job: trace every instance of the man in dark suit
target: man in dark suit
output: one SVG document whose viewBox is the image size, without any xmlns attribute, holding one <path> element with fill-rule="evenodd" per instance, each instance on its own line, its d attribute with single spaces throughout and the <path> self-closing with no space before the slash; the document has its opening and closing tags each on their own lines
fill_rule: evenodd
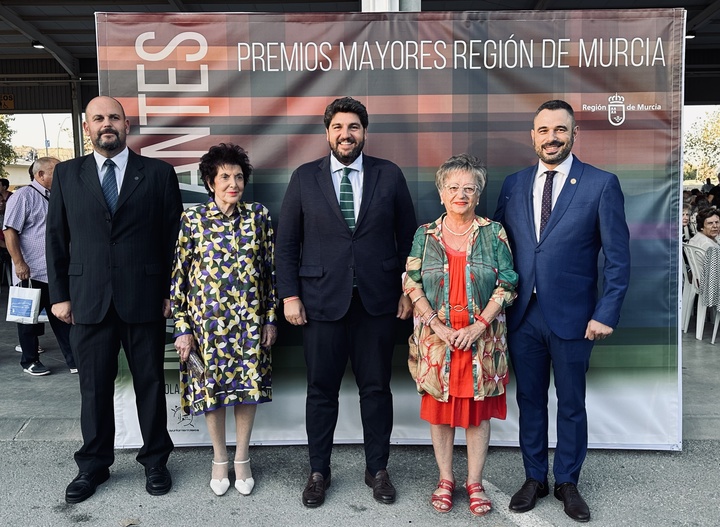
<svg viewBox="0 0 720 527">
<path fill-rule="evenodd" d="M 393 419 L 390 379 L 397 318 L 408 319 L 412 310 L 409 300 L 402 295 L 401 276 L 416 226 L 414 209 L 405 179 L 399 167 L 392 162 L 362 154 L 367 134 L 368 114 L 363 104 L 348 97 L 335 100 L 325 109 L 324 122 L 331 154 L 299 167 L 292 175 L 281 209 L 276 246 L 277 290 L 284 301 L 284 316 L 292 325 L 302 325 L 307 375 L 306 423 L 311 472 L 302 495 L 302 503 L 308 507 L 318 507 L 324 502 L 326 489 L 330 484 L 330 459 L 338 413 L 339 388 L 349 358 L 359 390 L 366 462 L 365 483 L 372 488 L 374 498 L 383 503 L 394 503 L 396 493 L 386 470 Z"/>
<path fill-rule="evenodd" d="M 508 312 L 508 346 L 517 382 L 517 400 L 519 408 L 520 444 L 527 480 L 510 501 L 510 509 L 517 512 L 530 511 L 538 499 L 548 495 L 548 392 L 552 365 L 558 402 L 557 439 L 553 468 L 555 482 L 554 495 L 564 503 L 565 512 L 576 521 L 589 521 L 591 512 L 577 489 L 580 471 L 587 452 L 586 375 L 594 342 L 610 336 L 618 323 L 621 305 L 628 287 L 630 270 L 629 234 L 624 212 L 624 199 L 617 176 L 583 163 L 570 153 L 578 132 L 572 107 L 564 101 L 554 100 L 542 104 L 535 114 L 531 138 L 540 163 L 507 177 L 501 190 L 495 219 L 505 225 L 519 278 L 518 297 Z M 604 254 L 602 294 L 598 295 L 598 256 L 601 248 Z"/>
<path fill-rule="evenodd" d="M 51 310 L 59 319 L 72 324 L 71 341 L 80 376 L 82 445 L 74 456 L 80 472 L 66 489 L 66 502 L 78 503 L 91 496 L 99 484 L 107 480 L 114 457 L 114 383 L 118 368 L 118 352 L 122 344 L 133 378 L 140 427 L 144 443 L 136 458 L 145 467 L 146 489 L 152 495 L 166 494 L 173 484 L 165 464 L 174 446 L 167 431 L 163 364 L 164 358 L 165 318 L 170 316 L 169 291 L 171 265 L 182 206 L 177 176 L 172 166 L 162 161 L 138 155 L 127 148 L 126 139 L 130 126 L 120 102 L 110 97 L 97 97 L 87 105 L 84 132 L 93 142 L 94 154 L 57 164 L 53 181 L 47 224 L 47 253 Z"/>
</svg>

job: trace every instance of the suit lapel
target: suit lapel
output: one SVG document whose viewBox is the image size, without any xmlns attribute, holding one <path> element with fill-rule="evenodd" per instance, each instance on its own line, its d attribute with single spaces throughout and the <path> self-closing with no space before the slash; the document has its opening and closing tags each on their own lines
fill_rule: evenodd
<svg viewBox="0 0 720 527">
<path fill-rule="evenodd" d="M 574 157 L 569 174 L 566 178 L 564 185 L 552 210 L 550 217 L 541 237 L 540 244 L 546 238 L 548 234 L 561 219 L 565 213 L 574 196 L 583 173 L 584 169 L 584 164 L 576 157 Z"/>
<path fill-rule="evenodd" d="M 374 191 L 379 179 L 379 174 L 374 161 L 371 157 L 364 155 L 363 158 L 363 191 L 360 208 L 357 219 L 356 226 L 356 230 L 363 220 L 369 208 Z"/>
<path fill-rule="evenodd" d="M 320 162 L 316 176 L 316 180 L 319 188 L 330 206 L 331 209 L 339 221 L 340 221 L 349 229 L 340 209 L 340 207 L 333 183 L 330 167 L 330 163 L 329 156 L 327 156 Z"/>
<path fill-rule="evenodd" d="M 125 172 L 121 189 L 118 198 L 116 213 L 133 193 L 137 187 L 145 177 L 144 166 L 140 157 L 133 152 L 129 151 L 128 163 Z"/>
<path fill-rule="evenodd" d="M 523 223 L 530 232 L 531 239 L 536 240 L 533 201 L 533 189 L 534 177 L 536 170 L 536 166 L 528 168 L 525 172 L 520 174 L 521 178 L 518 184 L 521 198 L 519 202 L 523 204 L 522 208 L 522 212 L 524 215 L 524 221 Z"/>
<path fill-rule="evenodd" d="M 107 205 L 100 183 L 96 162 L 93 154 L 88 155 L 81 165 L 79 177 L 90 193 L 95 199 L 99 201 L 101 205 L 107 209 Z"/>
</svg>

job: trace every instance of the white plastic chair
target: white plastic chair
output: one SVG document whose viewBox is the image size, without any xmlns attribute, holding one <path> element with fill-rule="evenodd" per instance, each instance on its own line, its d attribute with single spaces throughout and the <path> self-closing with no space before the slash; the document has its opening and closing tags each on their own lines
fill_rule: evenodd
<svg viewBox="0 0 720 527">
<path fill-rule="evenodd" d="M 691 283 L 697 293 L 696 336 L 696 340 L 702 340 L 707 309 L 707 305 L 700 289 L 700 280 L 702 276 L 705 259 L 705 251 L 701 248 L 685 244 L 683 248 L 691 269 L 692 276 Z"/>
<path fill-rule="evenodd" d="M 699 292 L 690 278 L 686 263 L 685 264 L 686 258 L 689 263 L 689 257 L 685 256 L 681 261 L 681 265 L 684 279 L 682 299 L 682 327 L 683 333 L 687 333 L 695 299 L 698 296 Z M 683 244 L 683 250 L 686 244 Z"/>
</svg>

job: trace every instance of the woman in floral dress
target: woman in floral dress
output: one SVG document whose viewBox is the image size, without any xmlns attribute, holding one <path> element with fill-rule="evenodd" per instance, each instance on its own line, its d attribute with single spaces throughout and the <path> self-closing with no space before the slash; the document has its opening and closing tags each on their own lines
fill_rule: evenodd
<svg viewBox="0 0 720 527">
<path fill-rule="evenodd" d="M 180 357 L 181 406 L 184 413 L 204 414 L 213 447 L 211 489 L 218 495 L 224 494 L 230 486 L 225 427 L 227 407 L 234 407 L 237 445 L 234 460 L 236 489 L 243 495 L 250 494 L 254 486 L 249 460 L 249 443 L 257 405 L 272 399 L 270 347 L 277 337 L 274 253 L 274 234 L 268 210 L 261 203 L 247 203 L 239 201 L 253 171 L 247 153 L 236 144 L 220 144 L 211 148 L 201 159 L 199 170 L 210 199 L 205 203 L 188 208 L 182 215 L 172 278 L 172 298 L 175 323 L 175 347 Z"/>
<path fill-rule="evenodd" d="M 455 481 L 452 464 L 455 427 L 465 428 L 467 447 L 467 474 L 465 484 L 472 514 L 482 517 L 493 508 L 482 484 L 482 475 L 489 443 L 491 418 L 506 419 L 506 386 L 509 378 L 505 332 L 505 307 L 513 301 L 518 277 L 513 268 L 512 257 L 504 229 L 499 223 L 474 214 L 486 182 L 486 168 L 474 157 L 463 154 L 449 158 L 436 173 L 436 185 L 447 212 L 433 222 L 419 226 L 407 261 L 404 288 L 414 307 L 416 327 L 410 341 L 409 366 L 422 397 L 420 417 L 430 423 L 432 441 L 439 470 L 439 481 L 430 502 L 439 513 L 452 510 Z"/>
</svg>

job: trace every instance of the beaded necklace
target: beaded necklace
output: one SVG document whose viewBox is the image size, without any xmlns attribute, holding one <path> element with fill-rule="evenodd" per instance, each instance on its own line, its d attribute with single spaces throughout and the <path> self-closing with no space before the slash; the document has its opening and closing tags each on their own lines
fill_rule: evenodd
<svg viewBox="0 0 720 527">
<path fill-rule="evenodd" d="M 472 221 L 471 223 L 467 230 L 462 233 L 459 233 L 455 232 L 447 226 L 447 224 L 444 217 L 443 221 L 443 225 L 448 232 L 456 236 L 461 237 L 462 237 L 466 235 L 472 230 L 474 221 L 473 223 Z"/>
</svg>

